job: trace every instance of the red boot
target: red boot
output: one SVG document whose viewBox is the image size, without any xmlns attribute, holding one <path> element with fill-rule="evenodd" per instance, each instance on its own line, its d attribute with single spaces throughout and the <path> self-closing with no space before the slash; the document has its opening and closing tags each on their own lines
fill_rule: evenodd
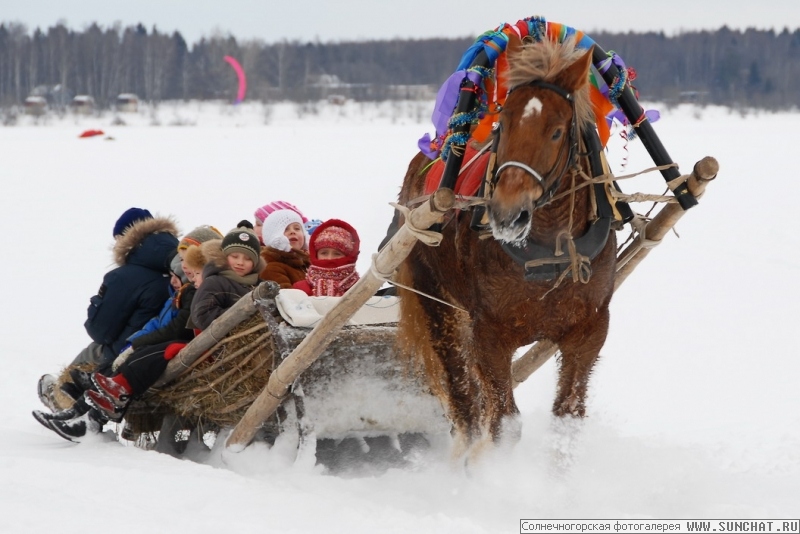
<svg viewBox="0 0 800 534">
<path fill-rule="evenodd" d="M 98 389 L 98 392 L 112 401 L 116 408 L 124 408 L 128 403 L 133 392 L 132 389 L 123 375 L 118 375 L 112 378 L 107 377 L 97 372 L 92 374 L 92 381 Z"/>
<path fill-rule="evenodd" d="M 90 406 L 98 410 L 107 417 L 112 420 L 117 422 L 121 420 L 124 414 L 124 407 L 117 407 L 111 399 L 105 395 L 93 390 L 89 390 L 84 393 L 84 397 L 89 405 Z"/>
</svg>

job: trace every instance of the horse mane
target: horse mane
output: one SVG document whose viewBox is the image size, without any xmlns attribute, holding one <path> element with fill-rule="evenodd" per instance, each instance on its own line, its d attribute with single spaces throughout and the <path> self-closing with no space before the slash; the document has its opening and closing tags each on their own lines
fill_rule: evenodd
<svg viewBox="0 0 800 534">
<path fill-rule="evenodd" d="M 553 84 L 561 72 L 588 51 L 576 47 L 576 41 L 574 37 L 570 37 L 561 43 L 555 42 L 548 39 L 523 45 L 517 53 L 509 56 L 509 68 L 507 76 L 507 87 L 513 88 L 536 81 L 545 81 Z M 589 83 L 574 94 L 577 119 L 579 127 L 587 122 L 593 123 L 595 119 L 591 104 L 589 93 Z"/>
</svg>

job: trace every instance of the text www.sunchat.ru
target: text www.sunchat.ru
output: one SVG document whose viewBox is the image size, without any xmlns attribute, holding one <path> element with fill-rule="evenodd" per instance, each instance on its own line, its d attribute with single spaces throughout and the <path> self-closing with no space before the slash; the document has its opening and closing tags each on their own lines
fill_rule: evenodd
<svg viewBox="0 0 800 534">
<path fill-rule="evenodd" d="M 800 520 L 686 520 L 627 519 L 613 520 L 564 520 L 520 519 L 520 534 L 525 534 L 547 532 L 590 533 L 603 532 L 636 534 L 641 533 L 721 533 L 767 533 L 800 534 Z"/>
</svg>

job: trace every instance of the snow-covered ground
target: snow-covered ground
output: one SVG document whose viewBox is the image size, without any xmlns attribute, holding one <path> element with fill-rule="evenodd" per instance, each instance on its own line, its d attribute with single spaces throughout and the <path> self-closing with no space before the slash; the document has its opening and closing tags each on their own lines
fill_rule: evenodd
<svg viewBox="0 0 800 534">
<path fill-rule="evenodd" d="M 40 407 L 34 388 L 41 373 L 59 371 L 89 340 L 82 327 L 88 302 L 110 264 L 111 227 L 119 214 L 133 205 L 176 217 L 183 232 L 205 223 L 226 231 L 269 200 L 288 199 L 313 218 L 343 217 L 361 232 L 363 246 L 359 269 L 365 271 L 390 219 L 401 180 L 421 134 L 429 129 L 431 102 L 335 106 L 164 104 L 157 111 L 121 116 L 127 125 L 114 125 L 114 115 L 34 121 L 25 116 L 13 127 L 0 127 L 0 234 L 2 295 L 0 403 L 4 432 L 0 447 L 0 532 L 190 532 L 518 532 L 520 518 L 796 518 L 800 515 L 800 362 L 796 341 L 800 291 L 800 245 L 795 223 L 800 187 L 795 162 L 798 114 L 738 114 L 722 108 L 664 107 L 656 131 L 684 173 L 705 154 L 719 158 L 721 175 L 691 212 L 638 269 L 613 298 L 611 331 L 591 383 L 589 410 L 569 471 L 553 470 L 553 455 L 559 444 L 549 413 L 555 382 L 555 365 L 549 362 L 516 391 L 524 432 L 516 448 L 489 455 L 467 474 L 439 456 L 422 457 L 413 468 L 332 476 L 321 467 L 292 462 L 286 447 L 253 446 L 239 455 L 218 451 L 192 462 L 119 444 L 108 433 L 76 445 L 64 441 L 35 422 L 29 412 Z M 661 176 L 647 176 L 621 184 L 626 191 L 663 192 Z M 630 145 L 627 172 L 642 170 L 652 164 L 638 140 Z M 618 169 L 625 153 L 619 138 L 612 139 L 611 161 Z M 86 129 L 103 129 L 105 136 L 77 138 Z"/>
</svg>

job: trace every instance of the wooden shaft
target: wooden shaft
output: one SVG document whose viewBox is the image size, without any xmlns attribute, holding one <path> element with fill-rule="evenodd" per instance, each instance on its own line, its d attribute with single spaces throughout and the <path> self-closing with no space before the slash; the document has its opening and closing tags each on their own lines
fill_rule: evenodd
<svg viewBox="0 0 800 534">
<path fill-rule="evenodd" d="M 550 341 L 544 340 L 536 343 L 524 354 L 512 363 L 512 382 L 514 389 L 524 381 L 558 351 L 558 346 Z M 679 204 L 667 204 L 646 227 L 646 240 L 659 241 L 671 230 L 686 211 Z M 694 168 L 686 183 L 691 194 L 696 198 L 702 195 L 708 182 L 715 178 L 720 166 L 714 157 L 706 157 L 695 164 Z M 620 254 L 621 264 L 616 273 L 614 290 L 615 292 L 636 267 L 650 252 L 651 248 L 640 248 L 642 236 L 640 236 Z"/>
<path fill-rule="evenodd" d="M 339 331 L 353 315 L 382 285 L 383 281 L 371 270 L 362 277 L 323 318 L 271 375 L 268 383 L 233 430 L 226 442 L 226 448 L 233 452 L 240 452 L 251 442 L 260 425 L 273 414 L 282 401 L 289 387 L 323 352 Z M 392 273 L 408 255 L 418 240 L 406 222 L 376 256 L 374 262 L 375 270 L 380 273 Z M 441 220 L 444 213 L 451 209 L 456 198 L 451 189 L 439 189 L 432 195 L 430 201 L 414 209 L 409 215 L 411 226 L 418 228 L 427 228 Z"/>
<path fill-rule="evenodd" d="M 641 248 L 642 243 L 649 241 L 660 241 L 676 224 L 686 212 L 678 204 L 668 204 L 645 226 L 644 235 L 640 234 L 618 257 L 620 265 L 617 271 L 614 290 L 616 291 L 638 265 L 650 252 L 652 248 Z M 690 192 L 695 198 L 699 197 L 705 190 L 707 183 L 715 178 L 719 169 L 719 164 L 715 158 L 707 156 L 695 164 L 694 168 L 689 178 L 686 182 Z"/>
<path fill-rule="evenodd" d="M 512 387 L 515 388 L 522 383 L 532 374 L 537 370 L 558 351 L 558 346 L 554 343 L 548 340 L 543 340 L 536 343 L 524 354 L 512 363 Z"/>
<path fill-rule="evenodd" d="M 165 371 L 158 380 L 153 387 L 160 387 L 170 382 L 179 376 L 182 372 L 199 358 L 204 352 L 212 347 L 235 327 L 255 313 L 257 300 L 274 299 L 280 289 L 277 284 L 267 282 L 259 285 L 251 292 L 241 298 L 221 316 L 214 320 L 212 324 L 185 347 L 169 362 Z"/>
</svg>

